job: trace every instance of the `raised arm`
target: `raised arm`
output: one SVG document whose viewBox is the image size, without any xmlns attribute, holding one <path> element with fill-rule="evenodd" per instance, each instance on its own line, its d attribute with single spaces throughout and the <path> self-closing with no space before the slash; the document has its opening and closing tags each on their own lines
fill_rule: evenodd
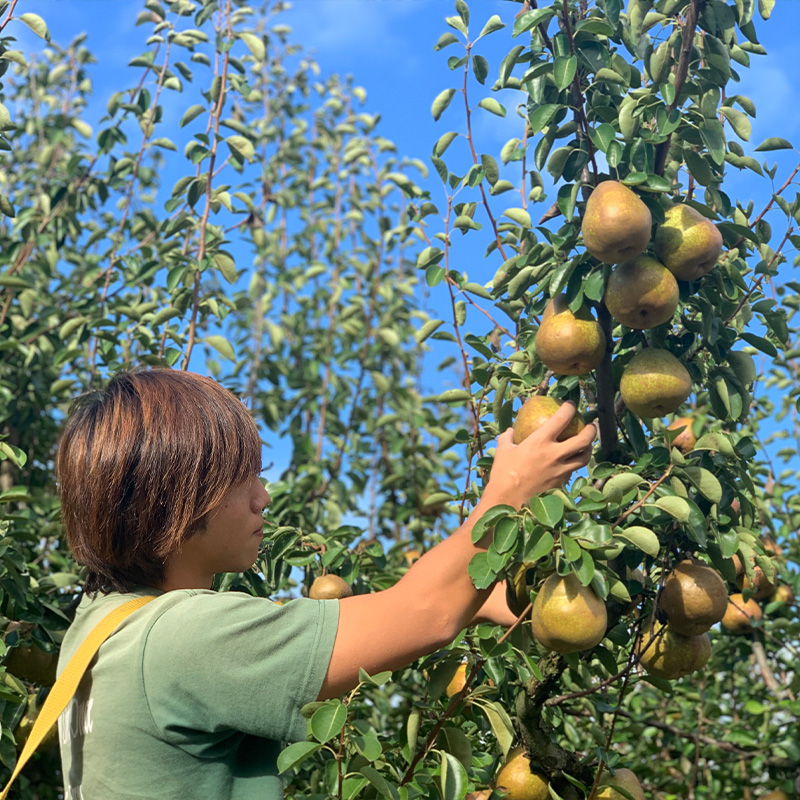
<svg viewBox="0 0 800 800">
<path fill-rule="evenodd" d="M 579 434 L 563 442 L 556 441 L 558 436 L 574 416 L 575 407 L 566 402 L 548 422 L 518 445 L 513 444 L 513 432 L 509 429 L 499 437 L 489 482 L 479 503 L 457 531 L 422 556 L 396 585 L 384 591 L 340 600 L 340 618 L 331 660 L 319 697 L 324 699 L 340 695 L 357 684 L 359 667 L 370 673 L 398 669 L 450 642 L 478 616 L 493 589 L 476 590 L 468 574 L 468 565 L 474 555 L 489 548 L 492 533 L 487 533 L 476 545 L 471 542 L 471 531 L 478 519 L 492 506 L 504 504 L 518 508 L 535 494 L 563 485 L 573 471 L 587 464 L 591 454 L 591 444 L 596 432 L 591 424 Z"/>
</svg>

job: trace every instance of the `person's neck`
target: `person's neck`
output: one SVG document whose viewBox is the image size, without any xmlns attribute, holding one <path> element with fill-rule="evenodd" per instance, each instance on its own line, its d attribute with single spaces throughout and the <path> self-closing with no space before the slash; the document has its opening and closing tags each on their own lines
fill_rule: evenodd
<svg viewBox="0 0 800 800">
<path fill-rule="evenodd" d="M 165 592 L 181 589 L 209 589 L 213 587 L 214 574 L 208 575 L 190 569 L 182 568 L 178 565 L 168 565 L 165 571 L 164 579 L 158 588 Z"/>
</svg>

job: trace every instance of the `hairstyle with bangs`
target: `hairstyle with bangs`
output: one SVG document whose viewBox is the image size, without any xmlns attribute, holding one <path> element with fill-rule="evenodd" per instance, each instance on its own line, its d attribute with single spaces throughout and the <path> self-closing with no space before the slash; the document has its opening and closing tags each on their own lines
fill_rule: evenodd
<svg viewBox="0 0 800 800">
<path fill-rule="evenodd" d="M 136 585 L 157 586 L 163 581 L 166 560 L 180 549 L 182 543 L 203 529 L 206 516 L 219 505 L 227 491 L 260 471 L 261 445 L 256 423 L 240 400 L 213 379 L 169 368 L 123 372 L 113 377 L 104 390 L 87 393 L 76 400 L 67 419 L 58 452 L 57 471 L 66 538 L 78 562 L 89 568 L 84 590 L 88 593 L 131 590 Z"/>
</svg>

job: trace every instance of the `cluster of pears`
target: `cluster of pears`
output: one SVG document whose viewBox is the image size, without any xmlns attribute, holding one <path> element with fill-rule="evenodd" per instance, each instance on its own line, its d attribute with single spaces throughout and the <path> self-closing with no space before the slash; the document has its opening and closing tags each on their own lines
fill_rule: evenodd
<svg viewBox="0 0 800 800">
<path fill-rule="evenodd" d="M 709 272 L 717 262 L 722 248 L 722 237 L 716 226 L 691 206 L 679 203 L 666 210 L 664 222 L 658 226 L 653 242 L 654 256 L 644 253 L 651 241 L 652 217 L 647 205 L 630 189 L 620 182 L 609 180 L 599 184 L 588 198 L 582 224 L 582 234 L 586 250 L 598 260 L 615 266 L 608 280 L 604 296 L 605 306 L 619 323 L 636 330 L 650 329 L 671 320 L 680 301 L 677 280 L 694 281 Z M 607 344 L 605 334 L 587 306 L 583 305 L 576 311 L 569 309 L 565 294 L 550 299 L 544 311 L 535 342 L 536 351 L 542 362 L 557 375 L 583 374 L 597 368 L 605 355 Z M 650 347 L 636 353 L 624 370 L 620 384 L 620 392 L 627 408 L 638 416 L 646 418 L 661 417 L 674 411 L 687 399 L 691 391 L 691 378 L 682 363 L 668 351 Z"/>
<path fill-rule="evenodd" d="M 711 643 L 708 632 L 713 625 L 722 620 L 729 606 L 727 589 L 720 575 L 712 567 L 687 559 L 677 564 L 667 577 L 659 597 L 659 607 L 667 621 L 665 626 L 656 621 L 642 637 L 639 646 L 639 662 L 649 674 L 669 680 L 682 677 L 705 666 L 711 653 Z"/>
</svg>

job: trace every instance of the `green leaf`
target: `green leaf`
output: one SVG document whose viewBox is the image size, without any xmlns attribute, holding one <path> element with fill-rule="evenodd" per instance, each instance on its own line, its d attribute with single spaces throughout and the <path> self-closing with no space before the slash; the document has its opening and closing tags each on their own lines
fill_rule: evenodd
<svg viewBox="0 0 800 800">
<path fill-rule="evenodd" d="M 474 75 L 480 84 L 484 84 L 489 70 L 488 62 L 485 57 L 476 54 L 473 58 L 472 64 Z"/>
<path fill-rule="evenodd" d="M 11 218 L 16 218 L 16 211 L 12 203 L 8 199 L 5 195 L 0 194 L 0 212 L 5 216 Z M 7 277 L 13 277 L 12 275 Z"/>
<path fill-rule="evenodd" d="M 524 556 L 525 560 L 534 562 L 549 555 L 553 549 L 555 541 L 553 535 L 548 531 L 544 531 L 540 528 L 540 534 L 538 538 L 532 536 L 525 549 Z"/>
<path fill-rule="evenodd" d="M 254 57 L 258 60 L 263 61 L 266 56 L 266 48 L 262 37 L 249 32 L 244 32 L 237 35 L 246 45 Z"/>
<path fill-rule="evenodd" d="M 324 706 L 316 711 L 313 715 L 310 722 L 311 733 L 320 743 L 324 743 L 341 733 L 347 718 L 347 709 L 341 701 L 337 699 L 327 701 Z"/>
<path fill-rule="evenodd" d="M 506 553 L 513 549 L 516 543 L 519 529 L 519 520 L 514 517 L 504 517 L 499 520 L 495 526 L 494 531 L 494 546 L 498 553 Z"/>
<path fill-rule="evenodd" d="M 684 474 L 698 490 L 709 502 L 717 504 L 721 502 L 722 496 L 722 487 L 720 482 L 714 474 L 703 468 L 695 466 L 688 466 L 683 468 L 680 472 Z"/>
<path fill-rule="evenodd" d="M 436 743 L 443 751 L 456 757 L 466 769 L 470 768 L 472 759 L 472 747 L 469 738 L 458 727 L 448 726 L 442 728 L 436 738 Z"/>
<path fill-rule="evenodd" d="M 217 269 L 219 269 L 227 281 L 233 285 L 237 277 L 237 272 L 235 262 L 231 254 L 221 250 L 213 255 L 213 262 Z"/>
<path fill-rule="evenodd" d="M 434 155 L 438 157 L 442 156 L 452 142 L 459 134 L 451 131 L 442 135 L 439 139 L 434 147 Z"/>
<path fill-rule="evenodd" d="M 6 106 L 0 103 L 0 130 L 5 130 L 12 127 L 10 116 L 10 114 Z"/>
<path fill-rule="evenodd" d="M 197 104 L 189 107 L 183 115 L 179 123 L 180 127 L 184 127 L 207 109 L 204 106 Z"/>
<path fill-rule="evenodd" d="M 488 588 L 497 579 L 497 572 L 490 567 L 487 552 L 479 552 L 472 557 L 468 567 L 468 573 L 475 587 L 480 590 Z"/>
<path fill-rule="evenodd" d="M 641 475 L 630 472 L 624 472 L 612 476 L 604 485 L 602 491 L 605 498 L 612 502 L 617 503 L 621 502 L 624 495 L 633 488 L 646 482 Z"/>
<path fill-rule="evenodd" d="M 489 702 L 482 699 L 475 698 L 472 703 L 478 706 L 485 715 L 501 751 L 504 756 L 508 753 L 512 746 L 515 738 L 515 734 L 513 724 L 505 709 L 497 702 Z"/>
<path fill-rule="evenodd" d="M 676 496 L 665 496 L 657 499 L 654 505 L 663 510 L 682 523 L 689 523 L 690 509 L 689 503 L 684 498 Z"/>
<path fill-rule="evenodd" d="M 241 157 L 243 160 L 248 161 L 254 157 L 255 153 L 255 149 L 251 140 L 244 136 L 238 135 L 233 135 L 226 138 L 226 142 L 232 153 Z"/>
<path fill-rule="evenodd" d="M 755 152 L 762 152 L 786 149 L 793 149 L 793 145 L 785 139 L 777 137 L 770 137 L 763 141 L 759 146 L 755 148 Z"/>
<path fill-rule="evenodd" d="M 360 772 L 378 792 L 381 796 L 391 800 L 398 800 L 397 790 L 387 782 L 385 778 L 375 769 L 369 766 L 363 766 L 360 770 Z"/>
<path fill-rule="evenodd" d="M 577 57 L 573 55 L 568 56 L 558 56 L 554 59 L 553 74 L 556 85 L 559 90 L 565 89 L 573 82 L 577 69 Z"/>
<path fill-rule="evenodd" d="M 305 760 L 311 755 L 320 749 L 321 745 L 315 742 L 305 741 L 291 744 L 280 753 L 277 760 L 277 765 L 279 774 L 293 768 Z"/>
<path fill-rule="evenodd" d="M 518 16 L 515 20 L 513 28 L 512 38 L 538 25 L 546 25 L 555 14 L 555 8 L 544 8 L 528 11 Z"/>
<path fill-rule="evenodd" d="M 502 117 L 506 117 L 506 108 L 493 98 L 483 98 L 478 104 L 478 106 L 485 109 L 498 116 Z"/>
<path fill-rule="evenodd" d="M 422 343 L 445 322 L 442 320 L 428 320 L 415 334 L 415 339 L 418 343 Z"/>
<path fill-rule="evenodd" d="M 441 786 L 442 800 L 463 800 L 466 794 L 468 783 L 467 774 L 461 761 L 452 754 L 441 751 Z"/>
<path fill-rule="evenodd" d="M 573 563 L 580 561 L 582 552 L 581 548 L 577 541 L 569 536 L 562 535 L 560 538 L 560 542 L 562 550 L 568 562 Z"/>
<path fill-rule="evenodd" d="M 439 93 L 433 102 L 431 109 L 431 112 L 435 121 L 439 119 L 445 110 L 446 110 L 455 94 L 456 90 L 451 88 L 452 89 L 446 89 Z"/>
<path fill-rule="evenodd" d="M 752 130 L 752 125 L 747 115 L 737 109 L 725 106 L 720 107 L 721 112 L 730 123 L 734 131 L 738 137 L 745 141 L 749 141 Z"/>
<path fill-rule="evenodd" d="M 700 437 L 693 449 L 696 450 L 708 450 L 718 452 L 725 456 L 734 456 L 734 450 L 730 441 L 723 433 L 708 433 Z"/>
<path fill-rule="evenodd" d="M 44 19 L 35 13 L 28 12 L 20 15 L 19 19 L 32 31 L 38 36 L 46 41 L 50 42 L 50 35 Z"/>
<path fill-rule="evenodd" d="M 535 496 L 530 502 L 531 511 L 536 519 L 544 525 L 553 529 L 561 520 L 564 513 L 564 507 L 561 499 L 553 495 Z"/>
<path fill-rule="evenodd" d="M 537 133 L 547 126 L 561 107 L 559 104 L 543 104 L 529 115 L 529 121 L 532 134 Z"/>
<path fill-rule="evenodd" d="M 641 526 L 631 526 L 621 530 L 615 530 L 613 534 L 614 538 L 620 539 L 629 543 L 638 549 L 653 557 L 657 557 L 660 549 L 660 543 L 656 534 L 648 528 Z"/>
<path fill-rule="evenodd" d="M 232 361 L 236 361 L 235 353 L 233 348 L 229 341 L 224 337 L 220 335 L 210 335 L 205 338 L 204 341 L 211 346 L 224 357 Z"/>
<path fill-rule="evenodd" d="M 759 12 L 763 20 L 768 20 L 770 17 L 775 5 L 775 0 L 758 0 Z"/>
<path fill-rule="evenodd" d="M 507 217 L 517 224 L 524 228 L 529 229 L 532 227 L 531 217 L 529 213 L 523 209 L 519 208 L 511 208 L 505 210 L 502 215 Z"/>
<path fill-rule="evenodd" d="M 421 709 L 416 707 L 410 711 L 406 726 L 406 731 L 409 755 L 409 763 L 413 758 L 415 753 L 421 721 Z"/>
<path fill-rule="evenodd" d="M 517 512 L 512 506 L 500 504 L 492 507 L 483 514 L 474 525 L 472 529 L 471 536 L 473 543 L 477 543 L 500 519 Z"/>
<path fill-rule="evenodd" d="M 478 37 L 479 38 L 506 27 L 498 15 L 493 15 L 485 24 L 481 32 Z"/>
</svg>

